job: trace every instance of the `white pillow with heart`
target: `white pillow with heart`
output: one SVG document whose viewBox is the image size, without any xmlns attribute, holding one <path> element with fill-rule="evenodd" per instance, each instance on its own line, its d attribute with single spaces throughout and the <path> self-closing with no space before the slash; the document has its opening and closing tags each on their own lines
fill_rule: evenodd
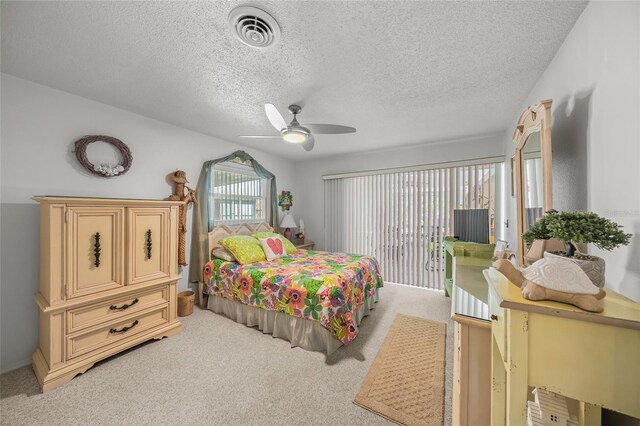
<svg viewBox="0 0 640 426">
<path fill-rule="evenodd" d="M 260 242 L 267 259 L 269 261 L 286 256 L 287 254 L 284 248 L 283 242 L 280 238 L 275 236 L 262 239 L 260 239 Z"/>
</svg>

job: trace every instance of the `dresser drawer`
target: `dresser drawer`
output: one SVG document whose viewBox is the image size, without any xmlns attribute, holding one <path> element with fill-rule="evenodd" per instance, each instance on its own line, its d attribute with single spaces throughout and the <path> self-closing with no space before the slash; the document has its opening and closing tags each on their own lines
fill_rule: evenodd
<svg viewBox="0 0 640 426">
<path fill-rule="evenodd" d="M 507 351 L 505 327 L 505 309 L 499 306 L 500 301 L 491 288 L 489 294 L 489 307 L 491 318 L 491 327 L 492 335 L 500 352 L 503 361 L 507 359 Z"/>
<path fill-rule="evenodd" d="M 167 285 L 149 290 L 134 293 L 124 296 L 99 303 L 67 311 L 67 333 L 70 334 L 89 327 L 117 320 L 125 316 L 156 306 L 168 303 L 169 299 L 169 294 Z"/>
<path fill-rule="evenodd" d="M 67 336 L 66 340 L 67 356 L 68 360 L 87 354 L 100 348 L 112 345 L 137 335 L 145 331 L 162 325 L 168 323 L 169 319 L 169 306 L 166 304 L 158 308 L 141 312 L 136 315 L 130 315 L 121 319 L 83 333 Z"/>
</svg>

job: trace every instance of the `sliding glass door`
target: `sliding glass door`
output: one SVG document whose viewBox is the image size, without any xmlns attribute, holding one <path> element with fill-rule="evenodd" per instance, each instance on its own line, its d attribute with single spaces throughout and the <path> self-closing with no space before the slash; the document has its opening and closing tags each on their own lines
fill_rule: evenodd
<svg viewBox="0 0 640 426">
<path fill-rule="evenodd" d="M 325 180 L 325 242 L 327 250 L 376 256 L 380 263 L 384 279 L 393 282 L 436 289 L 443 289 L 443 241 L 445 236 L 454 235 L 453 224 L 453 209 L 488 209 L 492 241 L 495 218 L 495 164 L 480 165 L 366 175 Z"/>
</svg>

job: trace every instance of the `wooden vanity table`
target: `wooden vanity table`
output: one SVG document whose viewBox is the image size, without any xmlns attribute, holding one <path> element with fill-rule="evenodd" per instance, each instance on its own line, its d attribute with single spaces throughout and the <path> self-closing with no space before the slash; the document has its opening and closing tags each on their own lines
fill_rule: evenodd
<svg viewBox="0 0 640 426">
<path fill-rule="evenodd" d="M 534 302 L 523 298 L 519 289 L 494 268 L 483 271 L 489 286 L 489 303 L 492 338 L 491 348 L 492 370 L 491 425 L 526 425 L 528 387 L 537 387 L 581 401 L 580 425 L 601 425 L 600 406 L 640 419 L 640 305 L 608 289 L 603 313 L 591 313 L 570 305 L 550 301 Z"/>
<path fill-rule="evenodd" d="M 491 425 L 527 425 L 527 401 L 530 389 L 536 387 L 580 401 L 580 425 L 601 426 L 601 406 L 640 419 L 640 305 L 606 288 L 603 313 L 591 313 L 571 305 L 548 301 L 531 301 L 522 297 L 521 290 L 495 269 L 491 268 L 483 271 L 489 287 L 489 306 L 491 322 Z M 522 236 L 540 217 L 553 208 L 552 179 L 551 100 L 545 100 L 526 109 L 519 118 L 513 137 L 515 148 L 514 162 L 516 183 L 517 243 L 518 264 L 523 266 L 536 260 Z M 537 250 L 537 256 L 541 256 L 544 250 Z"/>
</svg>

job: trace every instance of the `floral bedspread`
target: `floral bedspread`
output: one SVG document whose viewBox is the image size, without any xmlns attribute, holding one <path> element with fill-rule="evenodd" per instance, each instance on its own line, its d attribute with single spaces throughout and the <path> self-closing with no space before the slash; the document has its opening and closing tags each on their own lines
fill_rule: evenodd
<svg viewBox="0 0 640 426">
<path fill-rule="evenodd" d="M 358 334 L 355 313 L 383 284 L 378 261 L 373 257 L 303 250 L 299 250 L 290 256 L 277 259 L 270 262 L 262 262 L 242 265 L 217 259 L 207 263 L 204 267 L 204 277 L 207 293 L 267 310 L 284 312 L 294 316 L 318 321 L 345 345 L 350 343 Z"/>
</svg>

